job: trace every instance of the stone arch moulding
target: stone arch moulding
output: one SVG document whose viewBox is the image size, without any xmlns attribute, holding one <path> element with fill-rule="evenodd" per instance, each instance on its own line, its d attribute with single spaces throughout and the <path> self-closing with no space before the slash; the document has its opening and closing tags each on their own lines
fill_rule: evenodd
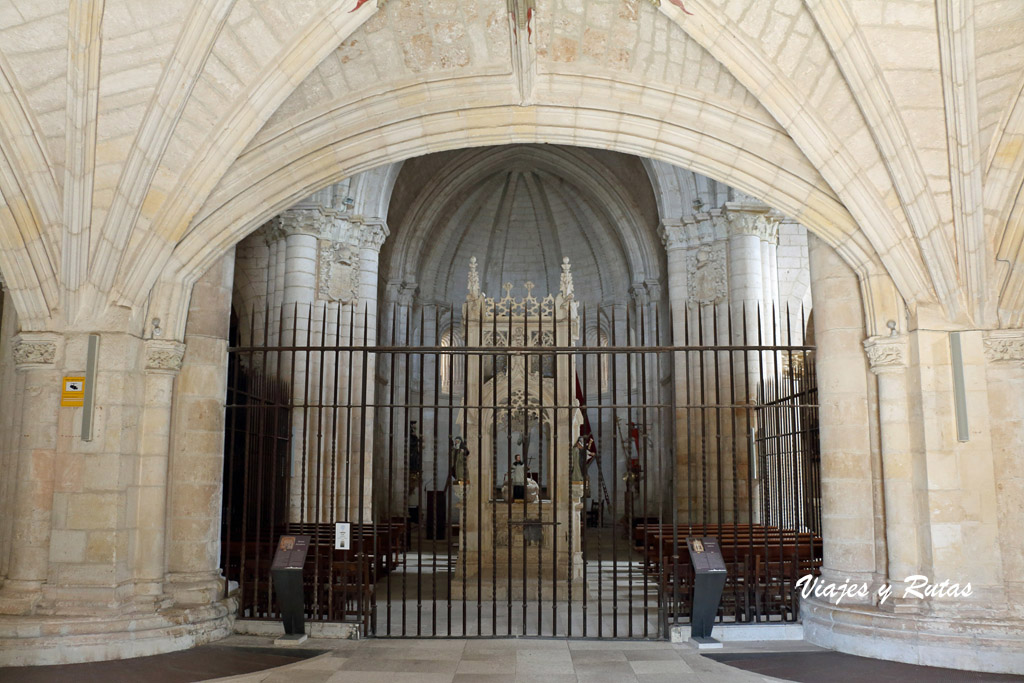
<svg viewBox="0 0 1024 683">
<path fill-rule="evenodd" d="M 919 290 L 923 266 L 890 251 L 884 263 L 872 246 L 873 242 L 795 145 L 777 128 L 719 105 L 707 95 L 683 96 L 633 84 L 586 77 L 571 78 L 580 94 L 575 105 L 543 104 L 525 108 L 505 101 L 504 88 L 486 76 L 470 82 L 460 79 L 447 90 L 436 83 L 416 85 L 370 97 L 365 100 L 304 115 L 304 119 L 261 134 L 259 142 L 238 158 L 195 218 L 187 235 L 179 242 L 160 273 L 152 273 L 137 291 L 149 292 L 156 280 L 193 281 L 240 239 L 274 215 L 325 186 L 370 169 L 423 154 L 460 148 L 522 143 L 549 143 L 606 149 L 656 159 L 691 170 L 734 187 L 796 219 L 835 248 L 864 282 L 890 276 L 901 298 L 910 302 L 933 301 L 932 292 Z M 154 296 L 151 313 L 176 322 L 182 318 L 180 297 L 176 303 Z M 894 310 L 868 317 L 869 333 L 874 334 L 898 313 Z M 409 100 L 423 102 L 419 107 L 409 107 Z M 888 307 L 887 301 L 867 308 Z"/>
</svg>

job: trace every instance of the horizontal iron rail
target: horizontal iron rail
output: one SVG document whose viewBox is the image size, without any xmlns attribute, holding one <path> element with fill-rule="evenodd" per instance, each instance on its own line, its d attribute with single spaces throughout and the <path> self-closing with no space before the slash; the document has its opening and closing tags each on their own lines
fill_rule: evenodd
<svg viewBox="0 0 1024 683">
<path fill-rule="evenodd" d="M 234 353 L 293 352 L 323 353 L 343 352 L 374 353 L 431 354 L 436 353 L 462 355 L 514 355 L 591 354 L 697 352 L 737 352 L 748 351 L 815 352 L 816 346 L 782 345 L 694 345 L 568 346 L 539 346 L 491 346 L 395 345 L 351 345 L 251 346 L 228 347 L 228 351 Z"/>
<path fill-rule="evenodd" d="M 473 410 L 480 409 L 503 412 L 520 410 L 519 408 L 498 404 L 461 404 L 451 407 L 445 402 L 437 403 L 404 403 L 400 404 L 384 403 L 326 403 L 322 404 L 308 403 L 263 404 L 255 407 L 251 404 L 226 404 L 226 407 L 257 408 L 279 407 L 296 408 L 333 408 L 346 409 L 351 407 L 364 408 L 379 408 L 400 407 L 408 409 L 419 408 L 434 408 L 459 411 L 464 408 Z M 784 405 L 765 405 L 750 403 L 700 403 L 688 404 L 680 403 L 674 406 L 678 409 L 689 408 L 698 409 L 747 409 L 758 410 L 764 408 L 783 410 L 798 408 L 818 408 L 818 403 L 804 403 Z M 616 404 L 608 403 L 585 405 L 537 404 L 531 403 L 521 409 L 526 410 L 542 409 L 547 410 L 572 410 L 585 408 L 603 410 L 636 408 L 635 404 Z M 648 403 L 645 408 L 650 409 L 660 408 L 673 409 L 672 404 Z"/>
</svg>

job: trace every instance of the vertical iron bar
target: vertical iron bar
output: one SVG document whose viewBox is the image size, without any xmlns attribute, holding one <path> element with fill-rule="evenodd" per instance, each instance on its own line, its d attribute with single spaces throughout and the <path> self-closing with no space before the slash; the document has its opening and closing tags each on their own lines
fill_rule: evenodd
<svg viewBox="0 0 1024 683">
<path fill-rule="evenodd" d="M 615 524 L 614 515 L 614 502 L 610 500 L 606 501 L 602 498 L 601 513 L 599 517 L 599 525 L 600 531 L 597 535 L 597 561 L 598 569 L 597 573 L 598 603 L 598 637 L 603 637 L 603 542 L 604 518 L 603 510 L 604 502 L 608 503 L 610 508 L 609 513 L 612 517 L 613 533 Z M 603 408 L 604 378 L 602 368 L 602 358 L 611 354 L 599 354 L 595 356 L 596 362 L 597 427 L 598 433 L 595 449 L 598 454 L 603 450 L 603 423 L 604 419 Z M 595 326 L 598 346 L 600 346 L 600 333 L 601 311 L 599 306 Z M 599 476 L 599 482 L 604 482 L 603 462 L 601 458 L 597 458 L 598 469 L 602 472 Z M 602 485 L 601 496 L 605 495 L 606 487 Z"/>
<path fill-rule="evenodd" d="M 636 447 L 637 464 L 640 465 L 639 441 L 639 432 L 640 426 L 636 426 L 637 440 L 633 439 L 634 428 L 632 398 L 634 389 L 633 382 L 633 366 L 635 359 L 635 352 L 625 351 L 626 385 L 625 389 L 627 438 L 625 458 L 627 474 L 632 468 L 633 448 Z M 627 541 L 625 551 L 628 555 L 633 526 L 636 518 L 636 498 L 639 491 L 639 479 L 631 486 L 627 486 L 626 493 L 630 501 L 626 514 L 625 530 Z M 628 637 L 633 638 L 633 587 L 631 562 L 627 562 L 627 606 L 628 624 L 627 629 Z M 630 318 L 631 303 L 627 303 L 625 315 L 626 348 L 633 346 L 636 335 L 633 327 L 636 323 L 638 313 L 634 314 L 632 324 Z M 631 304 L 639 309 L 636 296 Z"/>
<path fill-rule="evenodd" d="M 306 500 L 308 484 L 307 479 L 308 444 L 308 426 L 310 359 L 312 316 L 312 303 L 310 303 L 307 318 L 306 348 L 304 355 L 305 367 L 303 377 L 302 420 L 302 478 L 300 523 L 306 523 L 307 504 Z"/>
<path fill-rule="evenodd" d="M 316 561 L 314 565 L 314 584 L 315 616 L 319 619 L 324 619 L 324 606 L 320 604 L 321 599 L 320 574 L 321 564 L 320 560 L 321 546 L 322 506 L 323 440 L 324 366 L 327 318 L 327 305 L 325 302 L 323 312 L 319 353 L 319 380 L 316 415 L 317 432 L 316 445 L 315 504 L 315 533 Z M 328 586 L 330 584 L 331 568 L 331 551 L 328 549 L 326 566 Z"/>
<path fill-rule="evenodd" d="M 639 393 L 640 413 L 640 419 L 645 431 L 643 435 L 641 465 L 645 473 L 643 481 L 642 502 L 642 512 L 641 517 L 646 531 L 648 523 L 648 501 L 649 492 L 648 481 L 651 471 L 648 448 L 649 433 L 649 423 L 647 417 L 647 353 L 643 350 L 647 345 L 647 320 L 645 307 L 641 307 L 638 316 L 640 335 L 640 389 Z M 643 635 L 646 639 L 649 635 L 648 618 L 649 601 L 648 596 L 648 572 L 643 570 Z"/>
<path fill-rule="evenodd" d="M 368 302 L 364 302 L 363 323 L 363 333 L 361 359 L 361 392 L 360 403 L 362 410 L 360 422 L 359 449 L 360 458 L 359 465 L 359 478 L 358 482 L 359 490 L 358 501 L 359 511 L 358 515 L 359 525 L 359 554 L 361 562 L 366 564 L 365 532 L 367 524 L 364 518 L 365 502 L 364 498 L 365 488 L 366 458 L 365 445 L 368 408 L 367 404 L 368 384 L 370 375 L 368 365 Z M 359 591 L 360 616 L 363 623 L 363 635 L 367 635 L 369 620 L 369 602 L 365 600 L 365 589 L 363 583 L 364 575 L 369 581 L 371 576 L 362 569 L 363 564 L 360 568 L 357 586 Z M 376 541 L 375 524 L 371 530 L 375 546 Z M 368 566 L 374 568 L 373 563 Z"/>
<path fill-rule="evenodd" d="M 387 509 L 390 524 L 395 524 L 394 493 L 395 468 L 394 449 L 395 427 L 394 429 L 395 409 L 396 361 L 398 354 L 393 350 L 389 355 L 388 396 L 388 460 L 387 475 L 384 479 L 387 483 Z M 392 605 L 391 582 L 391 571 L 387 571 L 386 576 L 386 635 L 392 635 L 391 628 Z M 393 300 L 391 322 L 389 333 L 389 343 L 392 347 L 396 346 L 396 334 L 398 322 L 397 314 L 398 302 Z M 400 548 L 404 547 L 404 526 L 401 530 L 403 536 L 399 543 Z M 389 538 L 394 538 L 394 529 L 389 529 Z M 389 558 L 395 556 L 389 547 Z M 402 554 L 403 566 L 405 553 L 404 548 Z M 406 463 L 404 470 L 408 470 L 408 463 Z M 404 512 L 400 517 L 405 518 Z"/>
<path fill-rule="evenodd" d="M 447 579 L 447 636 L 452 636 L 452 538 L 454 530 L 454 518 L 452 502 L 455 491 L 454 479 L 452 479 L 451 494 L 445 495 L 446 515 L 446 530 L 447 550 L 445 566 Z M 451 352 L 448 356 L 448 394 L 447 417 L 447 432 L 448 444 L 452 444 L 453 428 L 453 401 L 455 390 L 456 364 L 455 341 L 455 311 L 453 303 L 449 311 L 449 345 Z M 452 465 L 449 446 L 449 457 L 448 464 L 449 474 L 452 470 Z M 465 509 L 465 484 L 463 484 L 463 509 Z M 468 459 L 465 465 L 468 471 L 469 465 Z M 463 397 L 464 404 L 466 396 L 464 392 Z"/>
<path fill-rule="evenodd" d="M 409 469 L 409 437 L 410 433 L 409 418 L 410 412 L 409 408 L 411 396 L 410 379 L 412 360 L 412 320 L 413 312 L 410 305 L 405 311 L 405 322 L 404 345 L 406 349 L 403 354 L 404 362 L 404 399 L 403 404 L 406 408 L 402 411 L 403 423 L 402 427 L 404 456 L 406 464 L 403 485 L 403 495 L 404 503 L 402 512 L 407 524 L 407 542 L 406 555 L 402 577 L 402 636 L 407 635 L 408 627 L 407 600 L 407 581 L 412 542 L 411 525 L 409 521 L 411 473 Z"/>
<path fill-rule="evenodd" d="M 617 550 L 618 518 L 616 507 L 618 503 L 618 438 L 614 438 L 613 443 L 612 475 L 613 483 L 612 503 L 613 507 L 613 532 L 611 541 L 613 586 L 612 591 L 612 637 L 618 637 L 618 554 Z M 619 397 L 618 391 L 619 367 L 619 352 L 612 355 L 613 363 L 610 371 L 612 382 L 612 394 L 613 415 L 615 428 L 614 435 L 619 438 Z M 613 305 L 611 317 L 612 347 L 618 347 L 617 329 L 615 316 L 616 311 Z M 624 516 L 628 516 L 630 511 L 623 509 Z M 626 524 L 628 529 L 629 520 L 627 519 Z M 628 452 L 624 455 L 628 459 Z M 625 496 L 629 491 L 624 491 Z"/>
<path fill-rule="evenodd" d="M 416 621 L 416 636 L 422 636 L 422 610 L 423 592 L 422 579 L 424 528 L 427 516 L 423 500 L 424 484 L 422 471 L 417 488 L 418 521 L 417 528 L 417 560 L 416 593 L 417 608 Z M 422 446 L 423 412 L 423 403 L 424 391 L 423 382 L 424 376 L 423 367 L 426 356 L 422 349 L 425 345 L 425 305 L 421 303 L 420 308 L 419 333 L 419 344 L 420 350 L 416 355 L 418 362 L 416 370 L 419 379 L 417 393 L 418 418 L 421 430 L 420 445 Z"/>
<path fill-rule="evenodd" d="M 434 365 L 434 389 L 433 404 L 431 408 L 432 417 L 433 467 L 433 484 L 434 488 L 430 503 L 433 512 L 432 545 L 432 571 L 431 575 L 432 601 L 432 635 L 437 636 L 437 601 L 436 597 L 437 587 L 437 551 L 439 527 L 440 503 L 438 494 L 443 491 L 437 488 L 438 484 L 438 461 L 439 457 L 437 431 L 439 404 L 439 383 L 440 355 L 436 351 L 433 355 Z M 438 347 L 440 343 L 440 306 L 435 303 L 434 347 Z"/>
<path fill-rule="evenodd" d="M 587 637 L 588 631 L 588 577 L 586 533 L 587 526 L 586 521 L 581 527 L 581 536 L 580 540 L 582 564 L 583 587 L 581 591 L 582 595 L 582 622 L 581 627 L 583 638 Z M 580 386 L 580 400 L 584 414 L 584 425 L 589 425 L 589 400 L 587 376 L 587 353 L 580 353 L 578 357 L 582 365 L 582 386 L 580 378 L 580 370 L 576 369 L 572 378 L 566 380 L 572 382 L 574 391 Z M 582 342 L 583 346 L 587 346 L 587 308 L 585 303 L 582 308 L 581 330 L 583 337 Z M 569 634 L 571 638 L 571 628 L 573 609 L 570 599 L 567 604 L 567 609 L 569 624 Z M 593 441 L 592 426 L 587 435 L 586 445 L 587 449 L 587 458 L 589 458 L 589 450 Z M 587 465 L 584 472 L 585 488 L 590 477 L 589 466 L 589 459 L 586 459 Z M 592 487 L 591 507 L 593 507 L 594 492 Z M 588 520 L 585 514 L 584 520 Z M 599 482 L 603 480 L 599 477 Z"/>
</svg>

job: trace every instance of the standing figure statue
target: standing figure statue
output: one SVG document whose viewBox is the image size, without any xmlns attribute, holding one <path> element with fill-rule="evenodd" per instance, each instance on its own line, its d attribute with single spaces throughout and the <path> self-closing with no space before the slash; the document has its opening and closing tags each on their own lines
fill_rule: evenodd
<svg viewBox="0 0 1024 683">
<path fill-rule="evenodd" d="M 524 498 L 525 491 L 526 475 L 525 465 L 522 460 L 520 455 L 516 453 L 511 469 L 511 478 L 513 491 L 512 494 L 512 500 L 520 500 Z"/>
<path fill-rule="evenodd" d="M 408 451 L 409 492 L 413 493 L 418 490 L 422 482 L 422 447 L 420 438 L 417 427 L 417 421 L 411 421 Z"/>
<path fill-rule="evenodd" d="M 569 467 L 570 465 L 570 482 L 574 484 L 584 482 L 584 473 L 586 470 L 588 453 L 584 436 L 580 435 L 570 450 Z"/>
<path fill-rule="evenodd" d="M 460 484 L 469 483 L 468 469 L 469 453 L 464 441 L 461 437 L 454 437 L 451 444 L 449 456 L 451 475 L 456 484 Z"/>
</svg>

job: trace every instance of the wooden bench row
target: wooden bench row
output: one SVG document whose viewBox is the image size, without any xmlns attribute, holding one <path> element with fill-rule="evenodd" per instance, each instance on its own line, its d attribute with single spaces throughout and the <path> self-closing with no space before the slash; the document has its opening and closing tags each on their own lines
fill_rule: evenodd
<svg viewBox="0 0 1024 683">
<path fill-rule="evenodd" d="M 727 524 L 681 525 L 647 523 L 634 528 L 633 538 L 638 551 L 643 554 L 645 569 L 657 575 L 672 614 L 688 614 L 692 605 L 694 576 L 686 543 L 687 536 L 711 536 L 718 540 L 727 572 L 721 610 L 722 614 L 729 614 L 739 621 L 759 621 L 772 615 L 795 620 L 798 607 L 796 581 L 804 574 L 820 571 L 823 539 L 810 533 L 758 524 Z"/>
</svg>

